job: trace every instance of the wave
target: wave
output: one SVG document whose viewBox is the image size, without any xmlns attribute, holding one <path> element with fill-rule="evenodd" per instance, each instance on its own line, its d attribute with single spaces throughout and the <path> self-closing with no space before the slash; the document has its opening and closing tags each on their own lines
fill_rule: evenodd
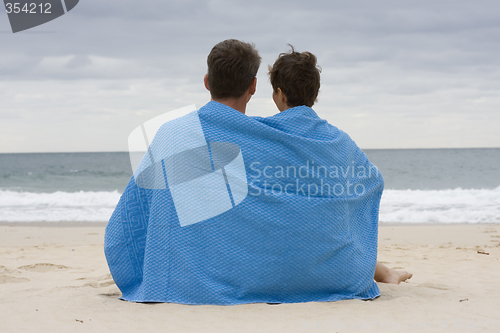
<svg viewBox="0 0 500 333">
<path fill-rule="evenodd" d="M 74 192 L 35 193 L 29 192 L 19 192 L 0 190 L 0 221 L 7 222 L 40 222 L 44 221 L 51 222 L 67 221 L 84 222 L 104 222 L 109 220 L 121 195 L 118 191 L 108 192 L 103 191 L 99 192 L 86 191 Z"/>
<path fill-rule="evenodd" d="M 385 190 L 382 196 L 379 221 L 395 223 L 500 223 L 500 187 L 493 189 L 463 189 L 459 188 L 446 190 Z M 42 193 L 22 192 L 0 190 L 0 222 L 55 222 L 64 221 L 87 222 L 105 222 L 109 220 L 121 195 L 118 191 L 107 192 L 103 191 L 99 192 L 91 191 Z"/>
<path fill-rule="evenodd" d="M 460 189 L 462 188 L 443 190 L 385 190 L 382 196 L 379 221 L 384 222 L 438 223 L 500 223 L 500 186 L 495 189 Z"/>
</svg>

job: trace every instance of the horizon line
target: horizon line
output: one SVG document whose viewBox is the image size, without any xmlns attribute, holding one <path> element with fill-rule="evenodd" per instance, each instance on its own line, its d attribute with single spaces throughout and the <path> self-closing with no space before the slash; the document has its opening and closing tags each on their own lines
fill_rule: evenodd
<svg viewBox="0 0 500 333">
<path fill-rule="evenodd" d="M 52 154 L 71 153 L 130 153 L 126 150 L 117 150 L 115 151 L 44 151 L 22 152 L 0 152 L 0 154 L 49 154 L 54 153 Z M 434 147 L 430 148 L 360 148 L 362 151 L 367 150 L 424 150 L 457 149 L 500 149 L 500 147 Z"/>
</svg>

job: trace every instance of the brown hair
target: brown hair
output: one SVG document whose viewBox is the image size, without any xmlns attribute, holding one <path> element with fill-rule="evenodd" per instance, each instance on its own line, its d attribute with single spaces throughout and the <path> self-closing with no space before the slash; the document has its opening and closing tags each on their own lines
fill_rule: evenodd
<svg viewBox="0 0 500 333">
<path fill-rule="evenodd" d="M 251 85 L 256 75 L 261 62 L 261 58 L 258 53 L 253 44 L 246 43 L 233 39 L 229 39 L 219 43 L 213 47 L 207 59 L 208 70 L 207 79 L 212 99 L 235 98 L 241 97 L 244 93 Z"/>
<path fill-rule="evenodd" d="M 317 59 L 311 52 L 296 52 L 290 43 L 291 51 L 287 53 L 281 53 L 273 66 L 269 66 L 269 70 L 270 80 L 275 93 L 280 87 L 287 99 L 287 105 L 290 107 L 305 105 L 312 107 L 318 96 L 320 85 L 320 76 L 321 68 L 317 66 Z"/>
</svg>

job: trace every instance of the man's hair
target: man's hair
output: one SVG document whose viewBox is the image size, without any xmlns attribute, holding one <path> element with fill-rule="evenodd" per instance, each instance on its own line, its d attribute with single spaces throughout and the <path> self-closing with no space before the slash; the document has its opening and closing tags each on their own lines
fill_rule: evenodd
<svg viewBox="0 0 500 333">
<path fill-rule="evenodd" d="M 270 80 L 275 93 L 280 88 L 286 97 L 288 106 L 293 107 L 302 105 L 306 105 L 312 107 L 317 98 L 320 86 L 320 75 L 321 69 L 317 65 L 317 59 L 311 52 L 296 52 L 290 43 L 291 51 L 287 53 L 281 53 L 273 66 L 269 66 L 269 70 Z"/>
<path fill-rule="evenodd" d="M 219 43 L 213 47 L 207 59 L 208 70 L 207 79 L 211 95 L 213 99 L 235 98 L 241 97 L 251 85 L 256 75 L 261 62 L 261 58 L 255 48 L 254 44 L 250 44 L 233 39 L 229 39 Z"/>
</svg>

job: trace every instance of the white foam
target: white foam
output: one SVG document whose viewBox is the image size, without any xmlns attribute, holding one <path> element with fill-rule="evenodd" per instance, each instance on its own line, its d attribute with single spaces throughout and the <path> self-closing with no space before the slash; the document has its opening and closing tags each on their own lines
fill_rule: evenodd
<svg viewBox="0 0 500 333">
<path fill-rule="evenodd" d="M 42 221 L 55 222 L 59 221 L 100 222 L 108 221 L 120 197 L 119 191 L 107 192 L 86 192 L 82 191 L 73 193 L 65 192 L 43 193 L 19 192 L 0 190 L 0 221 L 7 222 L 17 222 L 24 221 L 35 222 Z"/>
<path fill-rule="evenodd" d="M 461 189 L 461 188 L 446 190 L 385 190 L 382 197 L 379 221 L 384 222 L 438 223 L 500 223 L 500 187 L 491 190 L 483 189 Z"/>
<path fill-rule="evenodd" d="M 491 190 L 481 189 L 424 190 L 385 190 L 382 197 L 380 212 L 380 222 L 418 223 L 500 223 L 500 187 Z M 0 221 L 7 222 L 36 221 L 47 221 L 51 222 L 64 221 L 93 222 L 104 222 L 109 220 L 120 197 L 120 193 L 116 191 L 110 192 L 86 192 L 82 191 L 73 193 L 66 192 L 44 193 L 18 192 L 0 190 Z"/>
</svg>

